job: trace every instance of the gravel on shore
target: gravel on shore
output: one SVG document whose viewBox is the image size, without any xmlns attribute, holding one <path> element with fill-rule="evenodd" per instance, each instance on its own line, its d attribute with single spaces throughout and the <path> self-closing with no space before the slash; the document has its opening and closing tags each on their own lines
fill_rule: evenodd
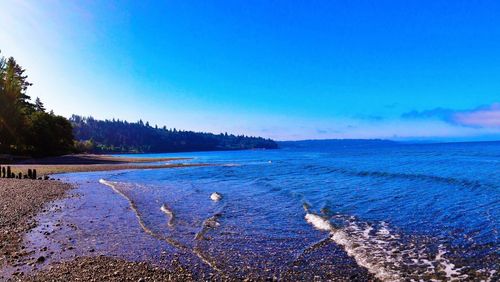
<svg viewBox="0 0 500 282">
<path fill-rule="evenodd" d="M 23 236 L 37 225 L 36 215 L 45 210 L 50 202 L 64 197 L 67 190 L 71 189 L 71 185 L 59 181 L 47 180 L 12 179 L 0 178 L 0 267 L 22 265 L 26 263 L 25 259 L 29 254 L 24 250 L 23 241 Z M 29 279 L 33 281 L 45 281 L 49 280 L 65 281 L 82 280 L 86 281 L 97 280 L 125 281 L 152 280 L 193 280 L 187 271 L 180 267 L 173 272 L 157 268 L 145 263 L 129 262 L 124 260 L 105 257 L 90 258 L 79 258 L 70 262 L 59 263 L 47 270 L 34 274 Z M 61 173 L 121 170 L 132 169 L 153 169 L 198 166 L 205 166 L 205 164 L 195 164 L 167 163 L 170 161 L 181 160 L 186 158 L 164 158 L 160 159 L 142 158 L 126 158 L 110 156 L 92 155 L 70 155 L 41 159 L 28 159 L 9 165 L 13 173 L 27 174 L 28 169 L 36 169 L 39 176 Z M 19 270 L 20 276 L 13 275 L 10 279 L 15 280 L 22 278 L 23 282 L 27 279 Z M 0 280 L 9 279 L 2 275 L 0 270 Z M 167 164 L 150 164 L 154 162 L 163 162 Z"/>
<path fill-rule="evenodd" d="M 66 191 L 72 187 L 68 184 L 56 181 L 41 181 L 22 179 L 0 179 L 0 267 L 7 262 L 11 262 L 22 256 L 22 252 L 21 248 L 23 235 L 36 225 L 35 216 L 44 209 L 46 203 L 63 197 Z"/>
<path fill-rule="evenodd" d="M 12 281 L 107 281 L 194 281 L 189 271 L 180 266 L 174 269 L 165 270 L 144 262 L 131 262 L 117 258 L 105 257 L 79 257 L 72 261 L 57 263 L 42 271 L 33 273 L 28 277 L 22 273 L 18 275 L 4 277 L 1 272 L 2 267 L 9 266 L 24 265 L 29 254 L 24 250 L 23 241 L 23 236 L 37 225 L 36 217 L 40 212 L 44 212 L 50 202 L 63 198 L 72 187 L 71 185 L 60 181 L 48 180 L 13 179 L 0 178 L 0 282 L 5 280 Z M 162 165 L 102 164 L 100 165 L 42 165 L 36 166 L 43 172 L 58 173 L 80 171 L 93 171 L 123 169 L 168 168 L 183 166 L 193 166 L 176 164 Z M 21 166 L 33 168 L 33 165 Z"/>
<path fill-rule="evenodd" d="M 69 262 L 60 263 L 53 265 L 48 269 L 29 277 L 24 278 L 23 281 L 135 281 L 195 281 L 190 272 L 179 266 L 174 270 L 167 270 L 157 267 L 145 262 L 131 262 L 120 259 L 101 256 L 98 257 L 81 257 Z"/>
<path fill-rule="evenodd" d="M 167 269 L 155 266 L 147 262 L 133 262 L 118 258 L 106 256 L 86 257 L 77 257 L 70 261 L 63 261 L 49 264 L 39 272 L 22 273 L 22 270 L 12 276 L 2 277 L 2 266 L 30 263 L 22 259 L 29 255 L 23 248 L 23 236 L 37 225 L 36 216 L 47 208 L 47 204 L 55 200 L 62 198 L 71 193 L 66 193 L 73 186 L 59 181 L 18 179 L 0 179 L 0 281 L 8 280 L 17 281 L 188 281 L 203 280 L 232 281 L 243 280 L 243 277 L 233 277 L 218 273 L 209 273 L 201 274 L 195 272 L 184 264 L 176 263 L 174 258 L 171 265 L 175 266 Z M 52 165 L 37 165 L 37 170 L 42 173 L 53 173 L 124 169 L 167 168 L 189 166 L 204 166 L 204 164 L 172 164 L 160 165 L 138 164 L 80 164 L 70 165 L 66 164 Z M 371 276 L 364 271 L 357 273 L 355 269 L 350 271 L 347 264 L 340 261 L 343 269 L 345 264 L 345 271 L 340 272 L 338 277 L 350 277 L 350 279 L 360 281 L 373 280 Z M 302 267 L 283 276 L 282 280 L 313 280 L 301 274 Z M 17 165 L 13 167 L 25 169 L 32 168 L 36 165 Z M 263 277 L 256 276 L 246 278 L 250 280 L 265 280 Z M 43 261 L 47 262 L 45 257 L 39 257 Z M 304 267 L 310 264 L 305 260 Z M 336 277 L 334 272 L 331 277 Z"/>
<path fill-rule="evenodd" d="M 39 212 L 43 212 L 49 202 L 62 198 L 71 187 L 71 185 L 58 181 L 50 181 L 19 179 L 0 179 L 0 281 L 73 281 L 77 280 L 84 281 L 194 281 L 190 272 L 180 266 L 169 270 L 162 269 L 145 262 L 131 262 L 121 259 L 101 256 L 97 257 L 79 257 L 72 261 L 57 263 L 42 271 L 33 273 L 28 277 L 24 274 L 4 277 L 1 273 L 1 267 L 8 265 L 17 265 L 27 263 L 23 259 L 28 255 L 23 248 L 23 235 L 36 226 L 36 216 Z"/>
</svg>

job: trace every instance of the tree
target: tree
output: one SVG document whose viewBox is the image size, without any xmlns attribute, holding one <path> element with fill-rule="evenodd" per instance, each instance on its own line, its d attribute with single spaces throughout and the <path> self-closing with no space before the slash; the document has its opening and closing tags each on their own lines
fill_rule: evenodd
<svg viewBox="0 0 500 282">
<path fill-rule="evenodd" d="M 72 116 L 70 120 L 73 125 L 75 138 L 77 139 L 78 147 L 84 149 L 85 140 L 95 140 L 94 152 L 170 152 L 193 151 L 230 150 L 263 148 L 268 149 L 272 149 L 277 148 L 277 144 L 273 140 L 257 137 L 247 137 L 241 136 L 237 137 L 227 134 L 216 134 L 186 131 L 176 129 L 168 130 L 165 126 L 161 127 L 152 127 L 141 120 L 135 123 L 129 123 L 125 121 L 109 120 L 98 120 L 77 116 Z"/>
<path fill-rule="evenodd" d="M 26 90 L 33 84 L 30 83 L 24 69 L 12 58 L 6 59 L 0 56 L 0 153 L 19 154 L 51 155 L 67 153 L 73 150 L 73 142 L 72 127 L 68 120 L 63 117 L 50 113 L 46 113 L 44 105 L 38 97 L 33 105 L 31 102 Z"/>
<path fill-rule="evenodd" d="M 35 111 L 40 112 L 45 112 L 46 110 L 44 106 L 44 105 L 39 98 L 38 96 L 35 101 Z"/>
<path fill-rule="evenodd" d="M 0 60 L 0 150 L 9 152 L 13 150 L 23 150 L 24 139 L 27 122 L 27 115 L 31 114 L 34 110 L 34 106 L 29 101 L 30 97 L 26 93 L 27 88 L 32 84 L 27 81 L 27 76 L 24 74 L 25 70 L 18 65 L 14 58 L 10 57 L 7 61 L 3 56 Z"/>
<path fill-rule="evenodd" d="M 45 112 L 35 112 L 30 117 L 31 121 L 31 125 L 29 133 L 30 141 L 28 144 L 30 146 L 32 154 L 36 156 L 58 155 L 67 153 L 73 150 L 73 136 L 71 123 L 69 123 L 67 119 L 63 117 L 49 114 Z"/>
</svg>

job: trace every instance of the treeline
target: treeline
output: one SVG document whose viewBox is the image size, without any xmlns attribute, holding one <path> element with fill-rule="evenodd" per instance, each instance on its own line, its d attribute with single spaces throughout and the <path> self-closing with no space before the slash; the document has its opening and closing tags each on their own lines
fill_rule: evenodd
<svg viewBox="0 0 500 282">
<path fill-rule="evenodd" d="M 69 121 L 65 118 L 46 111 L 42 102 L 37 98 L 33 104 L 30 98 L 26 93 L 28 87 L 32 85 L 27 80 L 24 69 L 11 57 L 7 59 L 0 55 L 0 154 L 20 154 L 37 156 L 58 155 L 68 153 L 74 150 L 72 127 Z"/>
<path fill-rule="evenodd" d="M 33 103 L 26 90 L 32 85 L 28 80 L 24 69 L 11 57 L 7 59 L 0 55 L 0 154 L 21 155 L 29 155 L 37 157 L 59 155 L 76 152 L 112 153 L 125 152 L 172 152 L 218 150 L 233 150 L 265 148 L 270 150 L 278 147 L 273 140 L 256 137 L 238 136 L 226 134 L 213 134 L 154 127 L 141 121 L 134 123 L 117 120 L 96 120 L 91 117 L 86 118 L 74 115 L 69 120 L 52 112 L 47 112 L 42 102 L 37 97 Z"/>
<path fill-rule="evenodd" d="M 279 146 L 272 140 L 259 137 L 238 136 L 230 134 L 220 134 L 204 133 L 189 131 L 183 131 L 175 129 L 168 129 L 164 127 L 151 126 L 148 122 L 139 121 L 134 123 L 118 120 L 97 120 L 91 117 L 84 117 L 73 115 L 70 119 L 73 126 L 73 132 L 76 139 L 79 140 L 78 147 L 82 150 L 104 153 L 133 152 L 138 153 L 203 151 L 224 150 L 261 149 L 275 149 Z"/>
</svg>

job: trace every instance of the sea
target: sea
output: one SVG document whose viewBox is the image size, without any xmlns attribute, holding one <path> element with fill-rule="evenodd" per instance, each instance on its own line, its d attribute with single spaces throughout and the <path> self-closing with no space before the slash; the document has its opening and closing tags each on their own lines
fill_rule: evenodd
<svg viewBox="0 0 500 282">
<path fill-rule="evenodd" d="M 63 245 L 76 244 L 79 251 L 89 254 L 112 254 L 137 260 L 149 260 L 159 265 L 173 259 L 167 254 L 176 251 L 179 264 L 191 264 L 206 272 L 223 274 L 236 279 L 324 280 L 329 279 L 397 281 L 498 281 L 500 268 L 500 142 L 417 144 L 367 141 L 363 142 L 350 142 L 287 144 L 276 150 L 227 151 L 123 155 L 129 157 L 187 157 L 173 162 L 185 164 L 200 163 L 208 166 L 65 174 L 56 177 L 79 185 L 78 196 L 60 204 L 72 206 L 58 215 L 41 217 L 42 224 L 63 220 L 79 227 L 66 230 L 58 240 L 70 237 Z M 88 234 L 102 234 L 101 239 L 83 242 Z M 40 236 L 32 235 L 32 244 L 42 244 Z"/>
</svg>

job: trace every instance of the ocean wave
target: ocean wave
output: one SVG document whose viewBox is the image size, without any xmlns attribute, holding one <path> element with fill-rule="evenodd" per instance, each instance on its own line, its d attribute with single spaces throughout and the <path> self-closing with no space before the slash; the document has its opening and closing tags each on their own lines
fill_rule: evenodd
<svg viewBox="0 0 500 282">
<path fill-rule="evenodd" d="M 156 233 L 149 228 L 144 221 L 141 214 L 136 205 L 134 201 L 123 192 L 119 188 L 119 184 L 125 185 L 125 183 L 121 183 L 108 181 L 101 178 L 98 182 L 109 187 L 115 192 L 124 198 L 129 202 L 130 207 L 136 216 L 140 226 L 143 230 L 145 232 L 156 239 L 164 241 L 177 248 L 184 251 L 190 252 L 198 257 L 202 261 L 210 267 L 216 271 L 221 272 L 221 271 L 217 266 L 214 261 L 201 252 L 198 248 L 191 249 L 184 245 L 169 237 L 164 236 L 160 234 Z M 168 213 L 169 209 L 165 209 Z"/>
<path fill-rule="evenodd" d="M 448 259 L 444 256 L 447 252 L 446 251 L 442 245 L 439 246 L 438 254 L 437 254 L 435 259 L 440 265 L 445 273 L 448 280 L 452 280 L 463 279 L 467 278 L 467 275 L 461 275 L 460 270 L 462 269 L 456 269 L 455 264 L 451 263 L 449 259 Z"/>
<path fill-rule="evenodd" d="M 320 216 L 311 213 L 307 213 L 305 216 L 306 221 L 315 227 L 316 229 L 324 231 L 331 231 L 334 229 L 333 228 L 329 221 L 325 219 Z"/>
<path fill-rule="evenodd" d="M 174 218 L 174 214 L 172 210 L 165 204 L 163 204 L 160 208 L 161 211 L 166 214 L 169 218 L 168 222 L 167 223 L 168 226 L 172 227 L 173 225 Z"/>
<path fill-rule="evenodd" d="M 226 164 L 221 165 L 224 167 L 237 167 L 242 166 L 241 164 L 231 163 L 228 163 Z"/>
<path fill-rule="evenodd" d="M 205 233 L 209 230 L 220 226 L 220 224 L 217 220 L 221 217 L 221 213 L 217 213 L 212 216 L 208 218 L 202 223 L 202 227 L 199 232 L 198 231 L 195 235 L 195 240 L 200 240 L 204 238 Z"/>
<path fill-rule="evenodd" d="M 143 231 L 155 238 L 161 240 L 163 240 L 169 243 L 176 248 L 185 250 L 187 248 L 176 241 L 162 236 L 156 233 L 150 229 L 144 221 L 142 215 L 138 209 L 136 204 L 134 201 L 118 188 L 118 183 L 109 181 L 102 179 L 98 182 L 109 187 L 115 192 L 127 200 L 131 209 L 134 213 L 137 219 L 139 224 Z"/>
<path fill-rule="evenodd" d="M 383 281 L 422 280 L 456 280 L 467 279 L 468 275 L 463 273 L 463 269 L 455 266 L 446 256 L 447 250 L 440 244 L 438 252 L 434 253 L 424 245 L 413 242 L 406 242 L 384 222 L 373 224 L 359 222 L 351 217 L 346 218 L 339 215 L 335 220 L 344 220 L 345 226 L 337 228 L 331 224 L 327 218 L 306 211 L 305 220 L 315 228 L 321 231 L 328 231 L 332 241 L 343 247 L 347 254 L 355 259 L 356 263 L 365 268 L 377 278 Z"/>
<path fill-rule="evenodd" d="M 472 188 L 479 188 L 484 187 L 489 185 L 479 181 L 466 179 L 439 176 L 426 174 L 410 173 L 387 172 L 381 171 L 360 171 L 343 168 L 330 168 L 330 172 L 339 173 L 351 176 L 364 177 L 375 177 L 380 178 L 399 179 L 403 179 L 415 181 L 426 181 L 437 182 L 446 184 L 462 186 Z"/>
</svg>

